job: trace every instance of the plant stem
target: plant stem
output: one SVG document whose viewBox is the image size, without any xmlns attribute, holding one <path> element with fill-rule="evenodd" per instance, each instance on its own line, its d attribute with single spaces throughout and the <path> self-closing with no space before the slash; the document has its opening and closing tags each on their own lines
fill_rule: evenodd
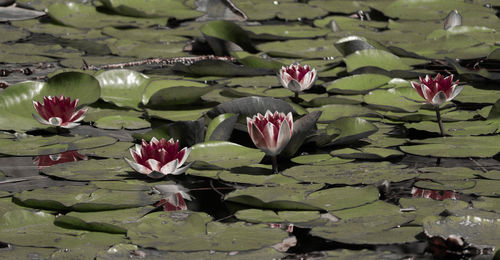
<svg viewBox="0 0 500 260">
<path fill-rule="evenodd" d="M 294 92 L 295 94 L 295 96 L 294 96 L 297 101 L 299 98 L 299 92 Z"/>
<path fill-rule="evenodd" d="M 277 173 L 279 172 L 278 169 L 277 156 L 271 156 L 272 162 L 272 167 L 273 173 Z"/>
<path fill-rule="evenodd" d="M 442 118 L 441 118 L 439 106 L 435 106 L 436 114 L 440 130 L 442 138 L 443 137 L 445 136 L 445 135 L 443 127 Z"/>
</svg>

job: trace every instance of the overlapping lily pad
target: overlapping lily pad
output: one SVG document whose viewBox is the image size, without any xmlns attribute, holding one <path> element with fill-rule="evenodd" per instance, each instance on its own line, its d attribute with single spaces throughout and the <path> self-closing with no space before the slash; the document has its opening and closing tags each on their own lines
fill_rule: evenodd
<svg viewBox="0 0 500 260">
<path fill-rule="evenodd" d="M 145 247 L 152 247 L 160 250 L 177 251 L 198 251 L 203 250 L 226 251 L 259 249 L 268 246 L 281 242 L 287 235 L 284 231 L 277 229 L 272 229 L 265 225 L 256 225 L 248 226 L 241 222 L 229 224 L 225 224 L 217 222 L 210 222 L 210 217 L 204 213 L 186 212 L 175 212 L 167 213 L 157 212 L 146 216 L 128 229 L 127 235 L 133 243 Z"/>
<path fill-rule="evenodd" d="M 128 177 L 127 171 L 133 172 L 129 165 L 122 159 L 107 159 L 103 160 L 86 160 L 55 165 L 42 170 L 43 173 L 48 175 L 70 180 L 83 181 L 122 180 Z"/>
</svg>

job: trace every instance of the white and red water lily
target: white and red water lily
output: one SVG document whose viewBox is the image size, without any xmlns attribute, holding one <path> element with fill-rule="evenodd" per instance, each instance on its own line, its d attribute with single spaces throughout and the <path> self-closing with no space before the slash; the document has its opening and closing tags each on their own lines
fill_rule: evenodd
<svg viewBox="0 0 500 260">
<path fill-rule="evenodd" d="M 278 155 L 283 150 L 290 140 L 293 132 L 293 118 L 291 112 L 286 115 L 277 111 L 273 113 L 267 110 L 264 116 L 259 113 L 251 118 L 247 117 L 247 124 L 249 135 L 256 146 L 267 154 L 267 155 L 274 156 Z"/>
<path fill-rule="evenodd" d="M 79 110 L 76 110 L 77 105 L 79 100 L 77 99 L 71 100 L 71 97 L 66 97 L 63 95 L 58 97 L 56 96 L 46 96 L 43 98 L 43 102 L 33 101 L 33 105 L 35 109 L 39 115 L 32 114 L 35 119 L 42 124 L 51 125 L 60 127 L 65 128 L 72 128 L 79 125 L 77 122 L 81 121 L 85 116 L 87 112 L 88 108 L 83 108 Z"/>
<path fill-rule="evenodd" d="M 33 161 L 34 164 L 38 165 L 38 169 L 40 169 L 54 165 L 69 162 L 74 162 L 80 160 L 88 160 L 88 156 L 81 154 L 76 151 L 67 151 L 62 153 L 49 155 L 41 155 L 36 157 Z"/>
<path fill-rule="evenodd" d="M 148 142 L 142 139 L 142 145 L 137 145 L 136 143 L 135 149 L 130 148 L 130 152 L 135 161 L 135 162 L 125 158 L 126 162 L 137 172 L 152 178 L 161 178 L 169 174 L 178 175 L 184 173 L 192 163 L 182 167 L 189 155 L 191 148 L 185 147 L 179 151 L 179 141 L 175 141 L 171 138 L 168 142 L 163 137 L 159 140 L 154 137 Z"/>
<path fill-rule="evenodd" d="M 424 98 L 427 102 L 435 106 L 439 106 L 445 102 L 450 101 L 454 98 L 463 90 L 464 86 L 459 86 L 457 81 L 453 82 L 453 75 L 445 77 L 438 73 L 434 79 L 427 74 L 425 78 L 419 77 L 420 83 L 415 82 L 411 82 L 412 87 L 417 91 L 420 96 Z"/>
<path fill-rule="evenodd" d="M 293 64 L 286 67 L 281 67 L 279 75 L 279 80 L 283 87 L 287 88 L 296 93 L 301 92 L 308 89 L 312 87 L 314 83 L 317 78 L 317 74 L 316 69 L 312 68 L 308 65 L 301 66 L 300 64 Z"/>
</svg>

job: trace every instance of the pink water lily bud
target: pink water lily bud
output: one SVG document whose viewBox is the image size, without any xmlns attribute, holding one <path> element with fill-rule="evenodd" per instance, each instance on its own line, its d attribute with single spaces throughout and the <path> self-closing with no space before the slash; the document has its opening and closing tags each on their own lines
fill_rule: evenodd
<svg viewBox="0 0 500 260">
<path fill-rule="evenodd" d="M 283 150 L 290 140 L 293 130 L 293 119 L 291 111 L 286 115 L 277 111 L 272 114 L 268 109 L 264 115 L 259 113 L 251 118 L 247 117 L 247 124 L 249 135 L 256 146 L 267 154 L 267 155 L 274 156 L 278 155 Z"/>
<path fill-rule="evenodd" d="M 141 145 L 136 144 L 135 149 L 130 148 L 130 152 L 135 161 L 135 162 L 125 158 L 126 162 L 137 172 L 152 178 L 161 178 L 169 174 L 178 175 L 184 173 L 192 163 L 182 167 L 189 155 L 191 148 L 184 147 L 183 149 L 179 151 L 179 141 L 175 141 L 171 138 L 168 142 L 163 137 L 159 140 L 153 137 L 150 142 L 143 140 Z"/>
<path fill-rule="evenodd" d="M 445 102 L 450 101 L 454 98 L 463 90 L 464 86 L 458 86 L 458 80 L 453 83 L 453 75 L 444 78 L 439 72 L 434 79 L 427 75 L 424 79 L 420 76 L 420 83 L 415 82 L 411 82 L 412 87 L 417 91 L 420 96 L 424 98 L 427 102 L 435 106 L 439 106 Z"/>
<path fill-rule="evenodd" d="M 78 99 L 71 100 L 71 97 L 65 97 L 63 95 L 59 97 L 55 96 L 46 96 L 43 98 L 43 102 L 33 101 L 33 105 L 35 109 L 39 115 L 32 114 L 35 119 L 42 124 L 51 125 L 66 128 L 72 128 L 79 125 L 77 122 L 81 121 L 85 116 L 87 112 L 88 108 L 86 107 L 76 111 L 76 108 L 78 103 Z"/>
<path fill-rule="evenodd" d="M 299 64 L 293 64 L 286 67 L 281 67 L 279 75 L 279 80 L 283 87 L 287 88 L 296 93 L 301 92 L 308 89 L 312 87 L 314 83 L 317 78 L 317 74 L 316 70 L 312 68 L 308 65 L 302 66 Z"/>
</svg>

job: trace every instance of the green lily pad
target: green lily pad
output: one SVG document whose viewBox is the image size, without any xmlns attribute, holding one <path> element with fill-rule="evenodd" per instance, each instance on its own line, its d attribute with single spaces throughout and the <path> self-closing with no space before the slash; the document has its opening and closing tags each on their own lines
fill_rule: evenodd
<svg viewBox="0 0 500 260">
<path fill-rule="evenodd" d="M 319 166 L 313 165 L 308 165 L 296 166 L 288 169 L 283 172 L 283 175 L 292 177 L 300 181 L 317 183 L 340 184 L 346 184 L 350 185 L 357 184 L 373 184 L 383 180 L 388 180 L 392 182 L 398 182 L 414 178 L 418 176 L 417 173 L 403 165 L 394 165 L 388 162 L 374 162 L 372 163 L 349 163 L 334 165 L 323 165 Z"/>
<path fill-rule="evenodd" d="M 0 43 L 12 41 L 16 41 L 20 39 L 26 38 L 30 34 L 22 30 L 16 30 L 16 28 L 14 27 L 2 24 L 0 27 L 0 34 L 4 36 L 0 41 Z"/>
<path fill-rule="evenodd" d="M 329 40 L 321 39 L 295 39 L 297 40 L 280 41 L 264 43 L 258 45 L 259 49 L 267 53 L 271 56 L 281 57 L 300 58 L 315 58 L 334 57 L 338 57 L 342 54 L 333 46 Z"/>
<path fill-rule="evenodd" d="M 95 211 L 112 210 L 139 207 L 152 204 L 160 199 L 160 195 L 149 195 L 145 192 L 139 191 L 115 191 L 103 189 L 99 189 L 93 186 L 66 186 L 62 187 L 51 187 L 44 189 L 38 189 L 30 191 L 24 191 L 20 193 L 15 193 L 14 198 L 15 202 L 24 206 L 42 209 L 61 211 Z"/>
<path fill-rule="evenodd" d="M 425 168 L 419 168 L 417 171 L 422 172 L 419 177 L 421 179 L 429 179 L 440 182 L 445 182 L 450 180 L 454 181 L 472 179 L 477 177 L 477 175 L 480 175 L 484 172 L 477 170 L 473 170 L 469 168 L 463 167 L 453 167 L 449 168 L 439 167 L 427 167 Z"/>
<path fill-rule="evenodd" d="M 172 108 L 179 105 L 185 105 L 197 103 L 201 102 L 201 96 L 202 96 L 218 88 L 219 86 L 190 87 L 185 87 L 181 86 L 179 87 L 173 87 L 160 89 L 149 97 L 146 106 L 151 108 L 158 109 L 165 109 Z"/>
<path fill-rule="evenodd" d="M 474 15 L 485 14 L 493 11 L 482 7 L 481 5 L 477 5 L 466 2 L 462 2 L 458 3 L 452 0 L 446 0 L 442 1 L 436 0 L 420 0 L 409 2 L 402 0 L 397 0 L 386 6 L 381 11 L 389 17 L 397 17 L 412 20 L 439 20 L 444 19 L 447 13 L 451 10 L 457 10 L 463 15 L 476 12 L 478 12 Z"/>
<path fill-rule="evenodd" d="M 112 26 L 125 26 L 146 27 L 158 24 L 164 24 L 166 20 L 165 18 L 145 18 L 131 17 L 109 14 L 97 11 L 97 9 L 90 5 L 81 4 L 73 2 L 66 2 L 62 3 L 55 3 L 50 5 L 47 10 L 50 17 L 57 22 L 71 27 L 82 28 L 100 28 Z"/>
<path fill-rule="evenodd" d="M 52 59 L 49 58 L 72 58 L 79 57 L 84 53 L 72 48 L 64 48 L 59 45 L 55 44 L 51 45 L 37 45 L 29 43 L 17 43 L 14 45 L 4 44 L 0 44 L 1 51 L 0 52 L 0 61 L 7 63 L 29 63 L 25 61 L 31 57 L 43 56 L 41 57 L 49 57 L 48 61 Z"/>
<path fill-rule="evenodd" d="M 408 243 L 418 241 L 415 236 L 423 231 L 420 227 L 400 227 L 400 225 L 410 222 L 412 220 L 412 216 L 402 215 L 396 215 L 388 216 L 381 215 L 377 216 L 360 217 L 343 220 L 333 223 L 328 223 L 322 227 L 314 227 L 311 231 L 311 235 L 339 242 L 351 244 L 378 245 L 391 244 Z"/>
<path fill-rule="evenodd" d="M 17 246 L 13 246 L 6 250 L 4 248 L 2 251 L 2 256 L 6 258 L 7 259 L 13 259 L 20 258 L 27 259 L 32 258 L 45 259 L 49 259 L 52 253 L 53 253 L 58 249 L 52 248 L 45 248 L 31 247 Z"/>
<path fill-rule="evenodd" d="M 351 72 L 360 68 L 367 67 L 374 67 L 379 68 L 386 71 L 403 70 L 409 70 L 412 68 L 405 63 L 397 56 L 393 54 L 383 50 L 371 49 L 365 49 L 360 51 L 357 51 L 349 55 L 344 58 L 344 62 L 346 63 L 347 71 Z"/>
<path fill-rule="evenodd" d="M 139 109 L 138 105 L 141 101 L 143 91 L 145 87 L 149 82 L 149 77 L 136 71 L 121 69 L 111 70 L 100 73 L 95 77 L 99 80 L 102 92 L 100 97 L 106 101 L 121 107 L 127 107 L 135 109 Z"/>
<path fill-rule="evenodd" d="M 481 209 L 489 211 L 493 211 L 497 213 L 500 213 L 500 198 L 485 197 L 481 197 L 477 199 L 472 201 L 472 204 L 474 208 Z"/>
<path fill-rule="evenodd" d="M 219 20 L 209 22 L 201 28 L 201 32 L 207 37 L 208 36 L 207 40 L 210 46 L 216 55 L 223 55 L 227 53 L 227 50 L 223 49 L 226 46 L 221 46 L 217 43 L 210 39 L 214 38 L 231 42 L 235 43 L 246 51 L 253 53 L 257 52 L 256 48 L 253 45 L 249 38 L 248 33 L 236 24 L 232 22 L 228 21 Z"/>
<path fill-rule="evenodd" d="M 116 159 L 125 157 L 130 155 L 129 150 L 129 148 L 133 146 L 134 144 L 130 142 L 116 142 L 116 143 L 102 147 L 94 148 L 81 149 L 80 148 L 79 153 L 84 154 L 89 156 L 105 158 L 114 158 Z"/>
<path fill-rule="evenodd" d="M 210 110 L 210 108 L 201 108 L 203 109 L 181 110 L 161 110 L 145 109 L 149 117 L 163 119 L 172 121 L 195 120 L 196 120 L 202 117 L 206 112 Z"/>
<path fill-rule="evenodd" d="M 307 202 L 305 195 L 316 190 L 324 186 L 320 184 L 309 185 L 291 184 L 287 185 L 282 185 L 275 187 L 249 187 L 245 189 L 237 190 L 226 195 L 225 200 L 229 202 L 233 202 L 260 208 L 278 210 L 319 210 L 323 208 L 315 206 Z"/>
<path fill-rule="evenodd" d="M 374 74 L 358 74 L 360 75 L 355 75 L 338 79 L 332 82 L 326 84 L 326 90 L 331 93 L 348 94 L 365 94 L 372 90 L 377 88 L 385 84 L 392 79 L 384 75 Z"/>
<path fill-rule="evenodd" d="M 142 59 L 153 57 L 158 57 L 167 58 L 183 56 L 189 56 L 182 52 L 182 48 L 186 45 L 182 42 L 164 44 L 166 43 L 153 43 L 133 40 L 127 39 L 112 39 L 106 40 L 106 44 L 109 49 L 111 53 L 120 56 L 127 56 L 134 57 Z"/>
<path fill-rule="evenodd" d="M 464 103 L 481 103 L 494 104 L 498 99 L 498 95 L 500 95 L 500 91 L 496 90 L 490 90 L 478 89 L 468 85 L 466 85 L 463 90 L 454 100 Z"/>
<path fill-rule="evenodd" d="M 348 148 L 337 150 L 335 150 L 330 153 L 332 156 L 336 156 L 343 159 L 359 159 L 378 160 L 391 159 L 396 157 L 400 157 L 405 154 L 395 149 L 391 149 L 372 147 L 362 148 L 356 149 Z"/>
<path fill-rule="evenodd" d="M 211 141 L 194 145 L 187 161 L 202 161 L 225 169 L 252 164 L 259 163 L 265 154 L 259 150 L 242 146 L 237 144 L 225 141 Z"/>
<path fill-rule="evenodd" d="M 277 16 L 282 19 L 292 20 L 296 20 L 300 18 L 306 18 L 311 19 L 325 15 L 327 12 L 320 8 L 306 4 L 302 3 L 292 2 L 282 2 L 256 1 L 251 1 L 235 0 L 234 4 L 243 11 L 247 15 L 249 20 L 266 20 L 271 19 Z"/>
<path fill-rule="evenodd" d="M 32 114 L 37 113 L 32 104 L 32 100 L 40 101 L 46 96 L 58 96 L 63 95 L 71 97 L 73 99 L 78 98 L 80 106 L 87 104 L 92 103 L 98 99 L 100 95 L 100 89 L 99 82 L 93 77 L 87 74 L 75 72 L 68 72 L 58 74 L 52 77 L 45 83 L 40 82 L 28 81 L 16 84 L 3 91 L 0 97 L 0 108 L 3 112 L 0 116 L 0 125 L 7 130 L 23 131 L 43 127 L 40 123 L 33 119 Z M 17 124 L 11 124 L 14 120 Z"/>
<path fill-rule="evenodd" d="M 200 60 L 188 65 L 185 65 L 180 63 L 176 63 L 173 68 L 174 71 L 183 73 L 187 76 L 192 76 L 196 77 L 205 76 L 229 77 L 238 76 L 247 76 L 268 75 L 273 73 L 273 71 L 269 69 L 261 68 L 254 68 L 246 66 L 236 64 L 222 60 Z"/>
<path fill-rule="evenodd" d="M 110 233 L 121 234 L 126 234 L 126 228 L 138 220 L 150 211 L 155 208 L 151 206 L 135 208 L 109 211 L 93 212 L 71 212 L 63 216 L 57 217 L 54 224 L 60 227 L 68 228 L 72 229 L 93 231 Z"/>
<path fill-rule="evenodd" d="M 455 181 L 447 180 L 446 182 L 430 181 L 419 181 L 414 184 L 415 186 L 423 189 L 438 190 L 467 190 L 473 188 L 476 184 L 475 180 L 471 180 L 467 181 L 461 180 Z"/>
<path fill-rule="evenodd" d="M 378 190 L 375 186 L 357 187 L 347 187 L 333 188 L 317 191 L 312 193 L 307 196 L 306 203 L 317 206 L 317 207 L 331 211 L 339 210 L 357 207 L 378 200 L 379 194 Z"/>
<path fill-rule="evenodd" d="M 65 179 L 79 181 L 113 180 L 122 180 L 128 177 L 127 171 L 133 172 L 134 170 L 122 159 L 107 159 L 103 160 L 85 160 L 55 165 L 42 169 L 42 172 L 47 175 L 53 176 Z"/>
<path fill-rule="evenodd" d="M 332 145 L 337 145 L 350 143 L 369 136 L 374 133 L 378 130 L 375 125 L 368 121 L 359 117 L 353 118 L 341 118 L 336 120 L 328 125 L 326 129 L 326 136 L 318 140 L 317 144 L 321 146 Z"/>
<path fill-rule="evenodd" d="M 443 127 L 446 134 L 454 136 L 472 136 L 492 134 L 496 132 L 498 128 L 498 126 L 487 121 L 461 121 L 457 122 L 443 123 Z M 439 126 L 436 122 L 431 122 L 426 121 L 422 122 L 416 123 L 411 123 L 405 124 L 405 127 L 422 131 L 434 132 L 435 133 L 440 133 Z"/>
<path fill-rule="evenodd" d="M 122 129 L 126 129 L 130 130 L 147 128 L 151 126 L 150 122 L 146 121 L 146 120 L 135 117 L 126 116 L 118 115 L 110 116 L 101 118 L 95 121 L 94 125 L 99 128 L 106 129 L 113 129 L 117 130 Z"/>
<path fill-rule="evenodd" d="M 235 215 L 238 219 L 254 223 L 280 223 L 285 222 L 294 224 L 308 222 L 316 220 L 320 218 L 320 213 L 316 211 L 280 211 L 276 213 L 270 210 L 248 209 L 244 209 L 246 210 L 241 210 L 235 213 Z"/>
<path fill-rule="evenodd" d="M 480 172 L 478 170 L 475 174 L 487 179 L 498 180 L 500 180 L 500 171 L 498 170 L 490 170 L 492 171 L 484 172 Z"/>
<path fill-rule="evenodd" d="M 187 38 L 181 36 L 177 36 L 169 34 L 162 34 L 163 30 L 155 29 L 151 28 L 129 29 L 117 29 L 113 27 L 107 27 L 102 29 L 102 33 L 118 39 L 133 39 L 138 41 L 142 41 L 150 43 L 162 43 L 167 44 L 177 42 L 186 42 Z"/>
<path fill-rule="evenodd" d="M 262 76 L 257 78 L 255 77 L 237 77 L 221 80 L 221 83 L 225 83 L 227 86 L 232 87 L 236 86 L 247 87 L 267 87 L 267 88 L 280 85 L 278 78 L 275 76 L 270 75 L 268 76 Z"/>
<path fill-rule="evenodd" d="M 22 139 L 0 139 L 0 154 L 5 154 L 21 156 L 33 156 L 55 154 L 71 150 L 85 149 L 105 146 L 118 142 L 115 138 L 107 136 L 93 137 L 89 137 L 87 138 L 79 136 L 70 137 L 62 136 L 43 137 L 39 136 L 30 136 Z"/>
<path fill-rule="evenodd" d="M 172 0 L 165 1 L 163 0 L 142 0 L 138 1 L 122 0 L 100 0 L 100 2 L 104 4 L 105 7 L 121 15 L 139 17 L 171 17 L 182 20 L 187 19 L 192 19 L 201 16 L 203 13 L 192 9 L 185 5 L 182 1 Z"/>
<path fill-rule="evenodd" d="M 164 80 L 154 80 L 150 81 L 146 87 L 142 96 L 142 103 L 147 104 L 152 96 L 159 91 L 163 89 L 172 89 L 164 94 L 167 95 L 178 96 L 178 91 L 193 91 L 195 87 L 203 89 L 209 86 L 199 82 L 184 80 L 170 80 L 166 79 Z M 174 99 L 169 101 L 176 101 Z"/>
<path fill-rule="evenodd" d="M 218 178 L 223 181 L 233 183 L 242 183 L 259 185 L 280 184 L 278 185 L 298 183 L 298 181 L 294 179 L 280 174 L 262 175 L 263 174 L 258 175 L 241 173 L 237 172 L 239 173 L 224 171 L 217 174 Z M 268 167 L 265 172 L 271 173 L 271 169 Z"/>
<path fill-rule="evenodd" d="M 421 225 L 425 217 L 430 216 L 436 216 L 440 214 L 445 211 L 451 212 L 451 213 L 468 208 L 468 203 L 463 201 L 447 199 L 442 201 L 435 200 L 427 198 L 400 198 L 399 203 L 403 209 L 414 209 L 413 213 L 417 215 L 413 223 Z"/>
<path fill-rule="evenodd" d="M 407 87 L 405 88 L 397 88 L 383 89 L 375 90 L 370 92 L 364 96 L 364 101 L 371 106 L 373 106 L 378 109 L 387 110 L 397 112 L 416 112 L 422 105 L 422 103 L 415 102 L 417 101 L 423 100 L 418 94 L 412 87 Z"/>
<path fill-rule="evenodd" d="M 292 158 L 291 161 L 295 163 L 309 165 L 321 165 L 340 164 L 349 162 L 353 161 L 352 160 L 337 158 L 330 156 L 332 155 L 326 154 L 311 154 L 309 155 L 302 155 Z"/>
<path fill-rule="evenodd" d="M 373 251 L 366 249 L 359 250 L 355 250 L 341 249 L 343 250 L 338 250 L 326 251 L 326 253 L 329 258 L 341 260 L 356 259 L 376 260 L 379 259 L 394 259 L 392 260 L 400 259 L 400 255 L 393 253 L 389 251 Z M 348 1 L 351 2 L 353 1 Z"/>
<path fill-rule="evenodd" d="M 353 218 L 374 216 L 374 217 L 382 215 L 390 216 L 395 215 L 401 215 L 400 208 L 393 204 L 379 200 L 377 201 L 357 207 L 339 210 L 331 211 L 331 215 L 332 214 L 341 219 L 348 219 Z"/>
<path fill-rule="evenodd" d="M 214 118 L 209 124 L 206 131 L 205 136 L 205 141 L 228 141 L 230 138 L 235 124 L 238 118 L 238 116 L 234 114 L 229 113 L 227 114 L 222 114 Z"/>
<path fill-rule="evenodd" d="M 477 179 L 479 180 L 475 180 L 476 184 L 473 188 L 466 190 L 463 191 L 464 193 L 480 195 L 484 196 L 488 196 L 499 197 L 500 193 L 496 185 L 500 185 L 500 181 L 492 180 L 487 180 Z"/>
<path fill-rule="evenodd" d="M 346 117 L 361 116 L 376 116 L 377 112 L 365 107 L 356 105 L 332 104 L 328 105 L 324 105 L 318 108 L 307 108 L 307 111 L 311 112 L 314 111 L 322 111 L 322 113 L 318 120 L 318 122 L 324 123 L 334 121 L 338 119 Z"/>
<path fill-rule="evenodd" d="M 177 251 L 182 251 L 184 252 L 205 250 L 224 251 L 247 250 L 258 249 L 281 242 L 288 235 L 284 231 L 277 229 L 272 229 L 266 225 L 256 225 L 248 226 L 241 222 L 229 224 L 225 224 L 217 222 L 210 222 L 210 217 L 204 213 L 184 212 L 157 212 L 148 215 L 140 219 L 135 226 L 129 227 L 127 235 L 133 243 L 145 247 L 152 247 L 160 250 Z"/>
<path fill-rule="evenodd" d="M 500 152 L 500 139 L 496 136 L 456 136 L 458 137 L 434 138 L 429 138 L 424 140 L 414 141 L 417 145 L 400 146 L 400 148 L 403 152 L 423 156 L 446 157 L 456 157 L 460 158 L 477 157 L 491 157 Z"/>
<path fill-rule="evenodd" d="M 492 252 L 500 244 L 500 240 L 498 234 L 500 231 L 499 219 L 489 219 L 471 216 L 464 216 L 458 217 L 454 216 L 450 216 L 443 219 L 439 217 L 432 216 L 424 219 L 423 224 L 425 234 L 429 237 L 439 237 L 445 240 L 452 236 L 463 239 L 465 245 L 481 249 L 487 252 Z"/>
</svg>

